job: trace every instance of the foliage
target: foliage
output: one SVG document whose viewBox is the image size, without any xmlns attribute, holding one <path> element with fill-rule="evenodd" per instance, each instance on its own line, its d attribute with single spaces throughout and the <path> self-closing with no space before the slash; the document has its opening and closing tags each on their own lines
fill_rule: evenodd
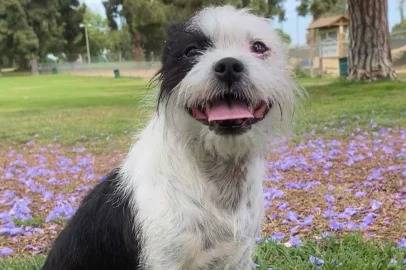
<svg viewBox="0 0 406 270">
<path fill-rule="evenodd" d="M 86 10 L 86 6 L 80 4 L 79 0 L 59 0 L 60 6 L 60 11 L 61 15 L 58 23 L 63 26 L 63 37 L 64 43 L 62 51 L 66 56 L 66 59 L 71 62 L 77 60 L 79 54 L 83 52 L 85 47 L 85 39 L 82 28 L 80 28 L 80 24 L 83 23 L 84 17 Z"/>
<path fill-rule="evenodd" d="M 199 0 L 192 1 L 182 0 L 162 0 L 158 1 L 138 0 L 108 0 L 103 2 L 111 29 L 115 30 L 119 28 L 117 21 L 119 17 L 123 17 L 130 33 L 133 47 L 132 51 L 135 59 L 139 59 L 144 56 L 149 59 L 153 55 L 159 55 L 161 51 L 163 42 L 165 38 L 165 30 L 169 24 L 184 20 L 201 8 L 212 5 L 219 5 L 230 4 L 240 8 L 245 7 L 250 8 L 254 12 L 263 16 L 271 18 L 276 16 L 281 20 L 285 20 L 285 13 L 282 4 L 285 0 L 271 0 L 267 1 L 259 0 Z"/>
<path fill-rule="evenodd" d="M 124 25 L 121 29 L 110 29 L 108 34 L 109 38 L 109 43 L 108 47 L 111 53 L 115 54 L 115 56 L 111 56 L 109 57 L 113 59 L 111 60 L 132 59 L 131 50 L 132 50 L 131 43 L 131 37 L 128 30 L 128 26 Z"/>
<path fill-rule="evenodd" d="M 80 30 L 78 25 L 81 21 L 84 8 L 79 6 L 79 2 L 75 0 L 5 0 L 0 2 L 0 56 L 1 54 L 0 64 L 4 66 L 11 66 L 15 65 L 23 69 L 28 68 L 30 60 L 37 58 L 44 60 L 48 54 L 59 55 L 66 51 L 68 58 L 73 58 L 80 46 Z"/>
<path fill-rule="evenodd" d="M 291 45 L 291 37 L 285 32 L 281 29 L 275 29 L 275 30 L 278 34 L 282 41 L 289 45 L 290 43 Z"/>
<path fill-rule="evenodd" d="M 110 38 L 108 32 L 108 27 L 107 20 L 100 15 L 92 12 L 86 9 L 84 16 L 84 24 L 87 29 L 89 37 L 89 42 L 90 52 L 92 57 L 96 57 L 102 55 L 105 49 L 109 47 L 109 40 Z"/>
<path fill-rule="evenodd" d="M 403 37 L 406 36 L 406 21 L 403 21 L 397 24 L 392 27 L 392 34 L 402 35 Z"/>
<path fill-rule="evenodd" d="M 300 4 L 297 8 L 299 15 L 304 16 L 308 15 L 310 13 L 315 20 L 323 15 L 330 15 L 347 14 L 347 0 L 301 0 Z"/>
<path fill-rule="evenodd" d="M 37 51 L 39 47 L 39 40 L 30 24 L 25 12 L 23 3 L 19 0 L 5 0 L 0 2 L 0 65 L 7 66 L 12 66 L 15 62 L 24 63 L 31 57 L 31 55 Z"/>
</svg>

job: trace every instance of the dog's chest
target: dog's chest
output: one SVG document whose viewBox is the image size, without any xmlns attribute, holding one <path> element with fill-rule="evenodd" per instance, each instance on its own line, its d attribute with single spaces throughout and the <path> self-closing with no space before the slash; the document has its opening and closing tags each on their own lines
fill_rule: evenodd
<svg viewBox="0 0 406 270">
<path fill-rule="evenodd" d="M 249 264 L 253 243 L 262 214 L 262 207 L 261 184 L 256 181 L 245 183 L 242 189 L 238 204 L 234 209 L 225 209 L 219 206 L 217 202 L 213 201 L 213 191 L 209 188 L 204 192 L 198 192 L 194 194 L 186 192 L 176 185 L 148 187 L 151 189 L 141 191 L 144 195 L 154 191 L 154 197 L 147 199 L 145 195 L 138 201 L 139 217 L 143 222 L 142 227 L 143 237 L 147 250 L 143 255 L 150 270 L 163 269 L 186 269 L 190 270 L 217 269 L 249 269 L 237 266 Z"/>
</svg>

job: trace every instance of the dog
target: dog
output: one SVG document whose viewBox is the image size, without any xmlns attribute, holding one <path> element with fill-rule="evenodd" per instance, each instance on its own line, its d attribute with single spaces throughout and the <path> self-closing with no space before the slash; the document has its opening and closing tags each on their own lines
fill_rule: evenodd
<svg viewBox="0 0 406 270">
<path fill-rule="evenodd" d="M 159 86 L 156 111 L 146 128 L 140 133 L 121 167 L 113 171 L 86 196 L 78 210 L 54 242 L 44 266 L 44 270 L 102 269 L 133 270 L 205 270 L 220 269 L 245 270 L 254 268 L 253 254 L 263 215 L 263 182 L 269 142 L 290 124 L 293 113 L 298 89 L 288 69 L 286 48 L 275 31 L 271 27 L 269 20 L 255 15 L 246 10 L 239 10 L 231 6 L 204 8 L 187 21 L 170 27 L 162 55 L 162 66 L 158 74 Z"/>
</svg>

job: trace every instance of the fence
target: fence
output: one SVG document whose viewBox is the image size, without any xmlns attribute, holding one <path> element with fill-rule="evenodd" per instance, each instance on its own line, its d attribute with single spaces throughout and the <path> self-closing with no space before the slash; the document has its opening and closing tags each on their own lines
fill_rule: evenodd
<svg viewBox="0 0 406 270">
<path fill-rule="evenodd" d="M 114 70 L 119 70 L 121 76 L 130 77 L 134 77 L 151 78 L 159 70 L 160 66 L 160 62 L 152 61 L 154 62 L 139 62 L 129 61 L 127 62 L 109 62 L 91 63 L 89 64 L 77 62 L 73 63 L 43 63 L 39 64 L 39 71 L 41 74 L 54 73 L 60 73 L 76 75 L 87 76 L 99 76 L 114 77 Z"/>
</svg>

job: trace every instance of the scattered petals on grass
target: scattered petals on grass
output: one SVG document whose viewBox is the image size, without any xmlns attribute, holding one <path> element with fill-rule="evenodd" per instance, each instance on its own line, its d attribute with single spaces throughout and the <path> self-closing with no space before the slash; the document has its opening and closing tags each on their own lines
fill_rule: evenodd
<svg viewBox="0 0 406 270">
<path fill-rule="evenodd" d="M 115 153 L 111 155 L 93 155 L 82 147 L 67 148 L 56 145 L 38 145 L 33 141 L 14 148 L 0 148 L 0 247 L 8 247 L 17 253 L 30 253 L 35 254 L 43 252 L 47 249 L 64 224 L 74 213 L 85 194 L 98 182 L 100 178 L 112 169 L 111 164 L 118 164 L 123 157 L 123 153 Z M 3 256 L 9 255 L 6 251 Z"/>
<path fill-rule="evenodd" d="M 352 232 L 360 232 L 366 237 L 374 237 L 398 242 L 402 236 L 402 220 L 406 220 L 406 188 L 402 174 L 406 169 L 406 129 L 380 128 L 376 126 L 373 131 L 364 131 L 358 128 L 349 136 L 341 139 L 335 138 L 324 138 L 310 135 L 298 143 L 280 142 L 276 143 L 267 163 L 268 175 L 265 184 L 266 190 L 277 191 L 278 196 L 265 195 L 267 210 L 267 221 L 263 226 L 263 234 L 268 236 L 275 232 L 283 232 L 288 237 L 298 236 L 303 237 L 317 237 L 322 232 L 333 232 L 337 234 Z M 274 175 L 278 175 L 278 179 L 274 182 Z"/>
<path fill-rule="evenodd" d="M 324 260 L 320 258 L 316 257 L 312 255 L 309 258 L 310 263 L 318 268 L 322 267 L 324 264 Z"/>
<path fill-rule="evenodd" d="M 264 194 L 266 210 L 266 219 L 263 225 L 262 237 L 268 241 L 281 242 L 290 247 L 298 247 L 302 245 L 302 240 L 309 237 L 324 238 L 330 235 L 358 231 L 365 236 L 395 241 L 399 248 L 406 248 L 406 240 L 400 229 L 406 217 L 406 187 L 403 182 L 406 171 L 406 129 L 377 129 L 373 132 L 355 131 L 350 137 L 343 139 L 318 138 L 312 135 L 295 144 L 281 142 L 274 147 L 267 164 L 268 174 L 265 180 Z M 0 148 L 0 247 L 10 247 L 15 253 L 40 253 L 45 251 L 63 226 L 65 221 L 73 215 L 84 195 L 112 169 L 111 164 L 119 164 L 125 153 L 100 154 L 94 155 L 82 147 L 67 148 L 56 145 L 37 145 L 34 141 L 14 148 Z"/>
<path fill-rule="evenodd" d="M 11 248 L 7 247 L 3 247 L 1 248 L 0 249 L 0 257 L 5 256 L 12 255 L 14 252 L 15 251 Z"/>
<path fill-rule="evenodd" d="M 403 248 L 406 249 L 406 237 L 402 237 L 404 238 L 401 238 L 397 244 L 397 245 L 399 248 Z"/>
</svg>

